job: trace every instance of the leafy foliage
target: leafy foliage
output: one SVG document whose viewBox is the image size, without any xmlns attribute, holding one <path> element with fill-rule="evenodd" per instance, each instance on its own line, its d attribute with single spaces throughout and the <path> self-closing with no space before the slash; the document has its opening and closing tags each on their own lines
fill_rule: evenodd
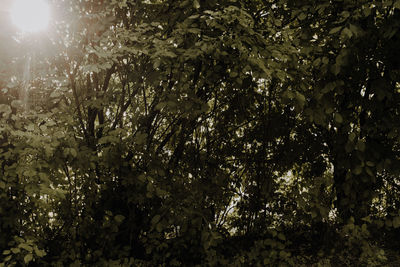
<svg viewBox="0 0 400 267">
<path fill-rule="evenodd" d="M 15 35 L 12 31 L 1 35 L 0 96 L 1 133 L 0 144 L 0 266 L 110 266 L 220 266 L 377 265 L 400 260 L 390 254 L 399 249 L 398 236 L 400 227 L 399 164 L 400 61 L 397 48 L 400 44 L 400 1 L 253 1 L 150 0 L 99 1 L 65 0 L 51 2 L 59 20 L 43 35 Z"/>
</svg>

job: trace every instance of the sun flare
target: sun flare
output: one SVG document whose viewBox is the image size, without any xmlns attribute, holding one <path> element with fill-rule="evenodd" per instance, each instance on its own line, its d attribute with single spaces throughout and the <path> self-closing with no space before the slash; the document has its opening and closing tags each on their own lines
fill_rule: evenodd
<svg viewBox="0 0 400 267">
<path fill-rule="evenodd" d="M 13 22 L 21 31 L 28 32 L 36 32 L 45 30 L 49 22 L 50 14 L 49 7 L 45 0 L 14 0 L 13 4 L 10 11 L 11 18 Z"/>
</svg>

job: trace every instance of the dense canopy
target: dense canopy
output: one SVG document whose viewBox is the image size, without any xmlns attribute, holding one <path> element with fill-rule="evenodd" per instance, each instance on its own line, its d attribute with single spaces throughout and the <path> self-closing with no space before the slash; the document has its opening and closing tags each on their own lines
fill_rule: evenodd
<svg viewBox="0 0 400 267">
<path fill-rule="evenodd" d="M 2 15 L 0 26 L 0 266 L 312 266 L 378 266 L 400 263 L 400 0 L 367 1 L 339 0 L 300 1 L 286 0 L 109 0 L 49 0 L 52 20 L 45 32 L 22 33 Z"/>
</svg>

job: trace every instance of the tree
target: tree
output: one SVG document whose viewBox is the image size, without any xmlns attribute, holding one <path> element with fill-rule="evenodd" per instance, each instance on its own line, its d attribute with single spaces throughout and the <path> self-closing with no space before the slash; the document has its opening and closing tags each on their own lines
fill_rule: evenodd
<svg viewBox="0 0 400 267">
<path fill-rule="evenodd" d="M 52 1 L 60 20 L 43 36 L 19 36 L 9 49 L 20 52 L 8 56 L 8 63 L 16 67 L 1 75 L 2 142 L 1 147 L 2 177 L 0 181 L 1 222 L 1 262 L 12 265 L 100 265 L 116 264 L 152 266 L 157 265 L 298 265 L 323 261 L 315 255 L 321 247 L 327 251 L 338 248 L 338 255 L 325 255 L 335 265 L 349 260 L 356 264 L 376 263 L 384 259 L 374 242 L 379 240 L 379 230 L 391 236 L 400 225 L 398 206 L 398 154 L 398 60 L 394 51 L 397 43 L 398 1 L 383 1 L 378 3 L 342 1 L 297 2 L 293 1 L 82 1 Z M 297 246 L 304 246 L 314 256 L 308 261 Z M 346 255 L 351 250 L 358 258 Z M 347 249 L 339 250 L 341 241 Z M 385 231 L 379 229 L 385 220 Z M 12 43 L 11 33 L 5 37 Z"/>
</svg>

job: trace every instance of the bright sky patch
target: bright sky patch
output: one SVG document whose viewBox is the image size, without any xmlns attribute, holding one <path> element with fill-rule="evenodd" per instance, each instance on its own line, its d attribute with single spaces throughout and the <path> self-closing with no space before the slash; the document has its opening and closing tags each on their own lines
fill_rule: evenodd
<svg viewBox="0 0 400 267">
<path fill-rule="evenodd" d="M 46 29 L 48 25 L 50 16 L 50 12 L 49 7 L 45 0 L 14 0 L 13 4 L 10 11 L 11 18 L 13 22 L 21 31 L 26 32 L 35 32 L 42 31 Z"/>
</svg>

